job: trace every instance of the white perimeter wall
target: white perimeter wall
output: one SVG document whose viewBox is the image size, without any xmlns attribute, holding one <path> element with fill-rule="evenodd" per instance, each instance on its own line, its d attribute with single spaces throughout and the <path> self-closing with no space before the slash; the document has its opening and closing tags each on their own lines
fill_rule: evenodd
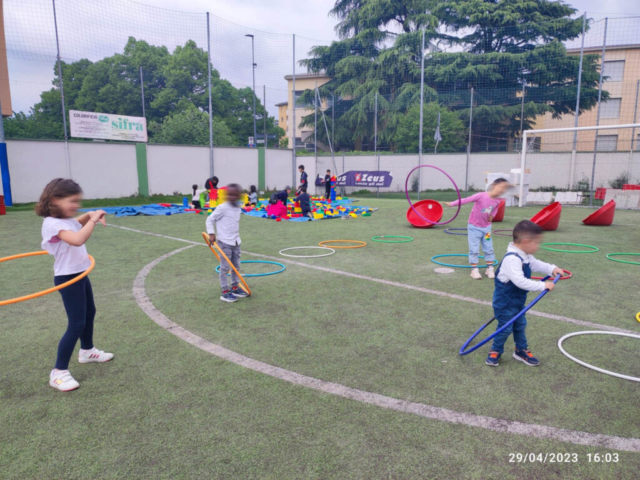
<svg viewBox="0 0 640 480">
<path fill-rule="evenodd" d="M 109 198 L 130 196 L 138 193 L 138 183 L 135 144 L 81 143 L 69 143 L 71 177 L 79 182 L 88 198 Z M 8 140 L 7 145 L 14 203 L 36 202 L 45 185 L 54 178 L 67 176 L 64 142 Z M 147 165 L 150 194 L 190 193 L 193 183 L 202 188 L 209 175 L 209 147 L 185 146 L 147 145 Z M 418 163 L 418 155 L 381 155 L 379 160 L 373 156 L 346 156 L 335 154 L 335 165 L 330 156 L 296 156 L 296 166 L 305 165 L 313 193 L 316 175 L 323 177 L 327 169 L 341 173 L 351 170 L 390 170 L 394 178 L 391 187 L 380 191 L 403 191 L 407 175 Z M 258 184 L 258 150 L 245 148 L 216 148 L 214 150 L 214 173 L 220 178 L 221 184 L 238 183 L 244 188 Z M 527 167 L 531 172 L 531 188 L 547 187 L 568 188 L 569 184 L 571 153 L 538 153 L 527 155 Z M 599 152 L 596 165 L 595 187 L 609 187 L 609 182 L 623 173 L 630 173 L 632 183 L 640 182 L 640 152 Z M 470 159 L 468 184 L 477 188 L 484 188 L 487 172 L 508 172 L 513 168 L 520 168 L 520 155 L 516 153 L 473 153 Z M 265 181 L 267 189 L 280 189 L 292 184 L 292 150 L 268 149 L 265 154 Z M 462 189 L 465 183 L 466 154 L 428 154 L 423 156 L 423 162 L 444 169 Z M 420 169 L 422 190 L 451 188 L 451 183 L 443 174 L 432 169 Z M 577 153 L 573 184 L 591 176 L 593 153 Z M 299 174 L 296 167 L 294 187 L 299 184 Z M 348 192 L 359 189 L 349 187 Z"/>
</svg>

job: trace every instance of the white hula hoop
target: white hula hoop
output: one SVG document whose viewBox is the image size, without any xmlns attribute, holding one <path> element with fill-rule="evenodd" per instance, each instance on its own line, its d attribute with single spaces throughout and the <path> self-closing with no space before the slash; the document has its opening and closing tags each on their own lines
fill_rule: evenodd
<svg viewBox="0 0 640 480">
<path fill-rule="evenodd" d="M 587 368 L 612 376 L 636 382 L 640 382 L 640 378 L 625 375 L 599 368 L 578 359 L 567 353 L 562 346 L 562 342 L 566 339 L 574 336 L 594 334 L 607 335 L 613 335 L 634 338 L 640 339 L 640 335 L 626 333 L 607 331 L 580 331 L 568 334 L 559 339 L 558 343 L 558 347 L 565 356 L 571 360 Z"/>
<path fill-rule="evenodd" d="M 286 248 L 280 251 L 279 254 L 286 257 L 297 258 L 317 258 L 329 256 L 335 254 L 336 250 L 332 248 L 320 246 L 302 246 L 300 247 L 294 247 Z M 283 253 L 283 252 L 293 250 L 298 250 L 301 249 L 315 249 L 328 250 L 329 252 L 324 254 L 316 255 L 292 255 Z"/>
</svg>

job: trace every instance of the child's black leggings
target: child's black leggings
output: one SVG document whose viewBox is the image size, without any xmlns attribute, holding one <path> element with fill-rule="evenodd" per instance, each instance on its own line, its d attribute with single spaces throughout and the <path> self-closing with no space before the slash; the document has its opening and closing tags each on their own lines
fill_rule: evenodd
<svg viewBox="0 0 640 480">
<path fill-rule="evenodd" d="M 81 280 L 59 291 L 60 292 L 68 318 L 68 328 L 60 340 L 55 368 L 61 370 L 67 370 L 72 355 L 78 339 L 80 337 L 82 349 L 93 349 L 93 332 L 96 310 L 90 281 L 88 276 Z M 69 275 L 55 276 L 53 282 L 57 286 L 74 278 L 81 273 Z"/>
</svg>

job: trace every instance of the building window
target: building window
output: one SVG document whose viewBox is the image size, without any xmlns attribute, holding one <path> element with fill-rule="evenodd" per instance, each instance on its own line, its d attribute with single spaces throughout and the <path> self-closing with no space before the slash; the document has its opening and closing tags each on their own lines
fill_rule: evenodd
<svg viewBox="0 0 640 480">
<path fill-rule="evenodd" d="M 597 151 L 616 151 L 617 149 L 618 135 L 597 135 Z"/>
<path fill-rule="evenodd" d="M 625 60 L 616 60 L 614 61 L 604 61 L 604 76 L 607 77 L 607 81 L 614 82 L 622 82 L 624 76 Z"/>
<path fill-rule="evenodd" d="M 620 117 L 621 98 L 611 98 L 604 102 L 601 103 L 601 107 L 600 117 L 603 119 L 615 119 Z"/>
</svg>

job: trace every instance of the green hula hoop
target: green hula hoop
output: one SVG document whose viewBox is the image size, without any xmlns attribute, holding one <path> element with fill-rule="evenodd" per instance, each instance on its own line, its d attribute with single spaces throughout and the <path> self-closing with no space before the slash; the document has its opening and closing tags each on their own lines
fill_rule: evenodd
<svg viewBox="0 0 640 480">
<path fill-rule="evenodd" d="M 475 268 L 470 265 L 449 264 L 437 261 L 435 259 L 443 257 L 467 257 L 468 259 L 468 254 L 443 254 L 439 255 L 436 255 L 431 258 L 431 261 L 436 264 L 447 267 L 462 268 Z M 482 265 L 478 264 L 476 268 L 486 268 L 488 265 Z M 495 259 L 494 262 L 491 266 L 496 266 L 500 263 Z M 479 255 L 479 259 L 484 259 L 484 255 Z"/>
<path fill-rule="evenodd" d="M 612 254 L 607 254 L 606 257 L 610 260 L 621 263 L 637 265 L 640 265 L 640 262 L 636 262 L 620 260 L 612 258 L 610 257 L 617 256 L 621 256 L 625 255 L 634 256 L 640 256 L 640 253 L 610 253 Z"/>
<path fill-rule="evenodd" d="M 413 241 L 413 238 L 408 236 L 394 235 L 379 235 L 381 236 L 376 236 L 372 237 L 372 241 L 383 243 L 408 243 Z M 384 238 L 389 238 L 404 239 L 402 240 L 379 240 Z"/>
<path fill-rule="evenodd" d="M 540 248 L 545 250 L 557 252 L 568 253 L 594 253 L 599 251 L 598 247 L 582 244 L 573 243 L 555 242 L 549 242 L 541 244 Z M 589 248 L 593 250 L 569 250 L 550 248 L 546 247 L 549 245 L 556 245 L 575 246 Z"/>
</svg>

